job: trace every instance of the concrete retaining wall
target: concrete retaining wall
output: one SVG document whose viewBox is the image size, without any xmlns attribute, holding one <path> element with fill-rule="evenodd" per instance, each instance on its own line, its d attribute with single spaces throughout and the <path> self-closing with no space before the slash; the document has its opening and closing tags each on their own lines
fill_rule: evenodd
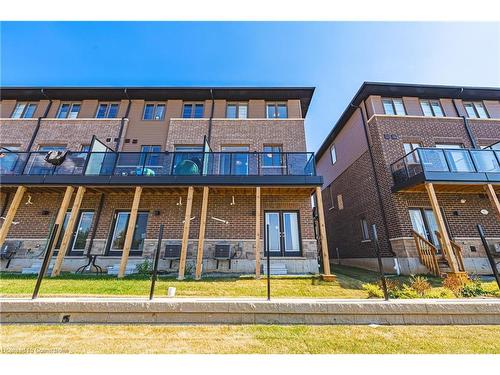
<svg viewBox="0 0 500 375">
<path fill-rule="evenodd" d="M 385 302 L 380 300 L 324 300 L 302 299 L 277 299 L 270 302 L 264 300 L 248 299 L 173 299 L 161 298 L 150 301 L 142 299 L 78 298 L 45 298 L 34 301 L 25 299 L 13 299 L 5 298 L 0 300 L 1 306 L 0 319 L 1 323 L 120 323 L 177 324 L 181 323 L 202 324 L 388 324 L 392 325 L 411 324 L 435 325 L 440 324 L 500 324 L 500 299 L 454 300 L 406 300 Z"/>
</svg>

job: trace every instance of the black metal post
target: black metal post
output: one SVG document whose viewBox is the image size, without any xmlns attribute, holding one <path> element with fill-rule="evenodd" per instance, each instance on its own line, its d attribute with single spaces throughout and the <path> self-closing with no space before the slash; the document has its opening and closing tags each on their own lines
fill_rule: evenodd
<svg viewBox="0 0 500 375">
<path fill-rule="evenodd" d="M 377 231 L 376 226 L 374 223 L 372 226 L 372 240 L 374 241 L 374 245 L 378 261 L 378 264 L 380 276 L 382 284 L 382 288 L 384 293 L 384 297 L 387 302 L 389 299 L 386 280 L 381 257 Z"/>
<path fill-rule="evenodd" d="M 491 267 L 496 280 L 497 284 L 500 290 L 500 276 L 496 266 L 495 261 L 492 256 L 490 248 L 486 239 L 483 227 L 479 224 L 477 224 L 477 228 L 482 241 L 484 247 Z"/>
<path fill-rule="evenodd" d="M 40 286 L 49 264 L 50 260 L 51 253 L 50 249 L 51 249 L 54 242 L 59 224 L 55 224 L 52 229 L 50 235 L 49 240 L 46 246 L 45 255 L 38 275 L 37 280 L 33 294 L 31 299 L 35 299 L 37 298 Z"/>
<path fill-rule="evenodd" d="M 161 224 L 159 229 L 158 242 L 157 248 L 156 250 L 153 268 L 151 286 L 149 299 L 152 300 L 154 295 L 155 281 L 156 283 L 157 276 L 159 257 L 161 249 L 161 245 L 163 234 L 164 226 L 165 225 Z"/>
<path fill-rule="evenodd" d="M 269 302 L 271 298 L 270 281 L 270 257 L 269 238 L 269 224 L 266 224 L 266 239 L 267 259 L 267 299 Z"/>
</svg>

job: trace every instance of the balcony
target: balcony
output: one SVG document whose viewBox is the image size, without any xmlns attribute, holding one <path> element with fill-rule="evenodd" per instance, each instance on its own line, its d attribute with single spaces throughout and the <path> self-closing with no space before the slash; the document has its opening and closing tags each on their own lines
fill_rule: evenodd
<svg viewBox="0 0 500 375">
<path fill-rule="evenodd" d="M 40 184 L 65 185 L 211 185 L 309 185 L 316 186 L 322 184 L 322 178 L 316 175 L 313 153 L 208 152 L 150 152 L 146 153 L 136 152 L 68 152 L 62 163 L 56 166 L 45 161 L 46 152 L 12 152 L 5 150 L 0 153 L 0 173 L 1 183 L 5 185 L 36 185 Z"/>
<path fill-rule="evenodd" d="M 394 182 L 393 191 L 408 190 L 425 182 L 431 182 L 452 185 L 469 185 L 500 184 L 500 150 L 490 147 L 486 149 L 451 149 L 429 148 L 418 148 L 401 158 L 391 165 L 391 170 Z"/>
</svg>

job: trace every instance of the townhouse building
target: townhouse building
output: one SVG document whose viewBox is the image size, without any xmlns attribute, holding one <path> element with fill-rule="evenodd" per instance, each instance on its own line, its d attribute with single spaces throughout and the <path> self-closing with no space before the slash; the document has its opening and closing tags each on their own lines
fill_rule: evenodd
<svg viewBox="0 0 500 375">
<path fill-rule="evenodd" d="M 314 88 L 85 88 L 41 88 L 23 87 L 1 89 L 0 147 L 1 213 L 0 245 L 5 256 L 1 266 L 5 270 L 19 271 L 31 267 L 49 250 L 53 253 L 51 275 L 84 267 L 90 258 L 102 267 L 116 270 L 119 276 L 132 272 L 136 265 L 152 257 L 157 245 L 159 226 L 164 225 L 160 270 L 178 273 L 179 279 L 192 274 L 197 278 L 210 272 L 262 273 L 263 259 L 269 249 L 274 264 L 287 273 L 318 273 L 318 250 L 326 272 L 330 274 L 323 211 L 311 209 L 311 195 L 317 195 L 320 206 L 322 178 L 316 174 L 314 154 L 306 152 L 304 121 L 313 93 Z M 46 242 L 55 224 L 60 224 L 52 248 Z"/>
<path fill-rule="evenodd" d="M 444 273 L 492 273 L 476 227 L 478 223 L 484 227 L 489 243 L 500 262 L 500 207 L 498 200 L 500 183 L 500 88 L 462 87 L 381 83 L 364 83 L 358 91 L 316 154 L 318 173 L 324 177 L 322 193 L 326 219 L 328 243 L 332 261 L 373 269 L 377 268 L 371 225 L 375 224 L 386 271 L 408 274 L 429 273 L 440 275 Z"/>
</svg>

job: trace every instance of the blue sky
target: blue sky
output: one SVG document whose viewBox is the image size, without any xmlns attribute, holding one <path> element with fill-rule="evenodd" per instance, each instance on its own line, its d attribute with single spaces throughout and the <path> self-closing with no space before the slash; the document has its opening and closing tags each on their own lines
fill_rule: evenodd
<svg viewBox="0 0 500 375">
<path fill-rule="evenodd" d="M 115 86 L 316 86 L 316 91 L 306 121 L 307 144 L 310 151 L 316 151 L 363 81 L 373 81 L 488 86 L 500 86 L 500 23 L 428 23 L 336 22 L 321 23 L 297 22 L 234 22 L 230 23 L 208 22 L 1 22 L 0 81 L 3 86 L 62 86 L 66 85 Z"/>
</svg>

